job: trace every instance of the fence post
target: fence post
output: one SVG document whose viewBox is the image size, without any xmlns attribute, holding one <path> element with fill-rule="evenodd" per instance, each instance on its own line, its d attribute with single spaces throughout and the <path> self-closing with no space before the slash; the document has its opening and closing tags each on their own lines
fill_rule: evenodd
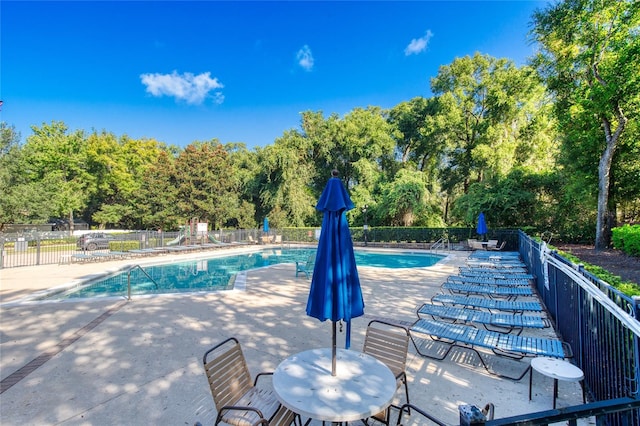
<svg viewBox="0 0 640 426">
<path fill-rule="evenodd" d="M 41 239 L 39 233 L 38 236 L 36 238 L 36 248 L 37 252 L 36 257 L 36 265 L 40 265 L 41 251 Z"/>
</svg>

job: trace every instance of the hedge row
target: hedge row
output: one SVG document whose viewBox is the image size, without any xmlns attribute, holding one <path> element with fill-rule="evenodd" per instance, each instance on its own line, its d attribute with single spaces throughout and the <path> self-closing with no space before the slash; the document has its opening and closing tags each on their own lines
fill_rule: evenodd
<svg viewBox="0 0 640 426">
<path fill-rule="evenodd" d="M 623 225 L 625 226 L 614 228 L 612 230 L 612 241 L 615 248 L 620 250 L 631 256 L 640 256 L 640 225 Z"/>
<path fill-rule="evenodd" d="M 370 227 L 365 231 L 362 226 L 359 227 L 350 227 L 350 231 L 353 241 L 364 241 L 366 231 L 366 240 L 369 242 L 378 242 L 387 243 L 400 242 L 433 243 L 441 239 L 445 239 L 452 243 L 459 243 L 471 238 L 476 238 L 481 239 L 484 237 L 477 235 L 475 228 L 436 228 L 414 227 Z M 316 232 L 319 228 L 284 228 L 279 230 L 283 235 L 285 241 L 290 241 L 307 242 L 311 243 L 316 242 Z M 488 233 L 484 236 L 485 239 L 497 239 L 500 241 L 507 240 L 517 246 L 517 230 L 511 229 L 490 229 Z"/>
</svg>

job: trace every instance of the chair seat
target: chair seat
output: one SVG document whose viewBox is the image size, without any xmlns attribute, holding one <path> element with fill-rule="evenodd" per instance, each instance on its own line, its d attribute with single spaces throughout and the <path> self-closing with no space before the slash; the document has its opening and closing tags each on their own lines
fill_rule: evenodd
<svg viewBox="0 0 640 426">
<path fill-rule="evenodd" d="M 265 418 L 270 419 L 276 412 L 280 406 L 280 404 L 273 394 L 272 390 L 267 390 L 253 387 L 236 402 L 233 406 L 242 406 L 251 407 L 260 410 Z M 222 417 L 222 421 L 231 425 L 238 426 L 250 426 L 255 424 L 260 421 L 260 417 L 255 412 L 249 411 L 243 411 L 229 410 L 224 413 Z"/>
</svg>

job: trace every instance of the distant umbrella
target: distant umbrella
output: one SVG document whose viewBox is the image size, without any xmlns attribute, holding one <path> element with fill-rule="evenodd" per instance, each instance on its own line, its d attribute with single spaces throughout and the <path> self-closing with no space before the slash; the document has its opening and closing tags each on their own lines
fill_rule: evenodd
<svg viewBox="0 0 640 426">
<path fill-rule="evenodd" d="M 265 217 L 263 223 L 263 231 L 265 232 L 269 232 L 269 221 L 268 217 Z"/>
<path fill-rule="evenodd" d="M 477 233 L 480 235 L 485 235 L 488 231 L 487 225 L 486 224 L 485 217 L 483 212 L 481 212 L 478 217 L 477 228 Z"/>
<path fill-rule="evenodd" d="M 351 237 L 346 216 L 346 211 L 355 208 L 344 186 L 334 170 L 317 204 L 316 209 L 324 213 L 306 312 L 311 316 L 323 321 L 328 319 L 332 321 L 332 375 L 335 375 L 336 357 L 336 322 L 343 320 L 347 322 L 347 330 L 346 349 L 350 344 L 350 320 L 364 314 L 364 303 L 359 280 Z"/>
</svg>

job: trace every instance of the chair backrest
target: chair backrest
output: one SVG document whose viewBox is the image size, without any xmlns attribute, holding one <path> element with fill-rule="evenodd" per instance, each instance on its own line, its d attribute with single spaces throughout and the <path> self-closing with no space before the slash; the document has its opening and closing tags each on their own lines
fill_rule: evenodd
<svg viewBox="0 0 640 426">
<path fill-rule="evenodd" d="M 215 346 L 204 354 L 203 359 L 203 364 L 217 411 L 227 405 L 233 405 L 247 392 L 253 387 L 253 385 L 248 367 L 239 343 L 236 338 L 231 337 Z"/>
<path fill-rule="evenodd" d="M 378 320 L 373 320 L 368 325 L 365 337 L 363 352 L 368 354 L 374 357 L 388 366 L 397 379 L 405 375 L 406 362 L 410 337 L 408 329 L 399 325 L 393 324 Z"/>
<path fill-rule="evenodd" d="M 315 255 L 309 255 L 305 267 L 308 271 L 313 271 L 315 263 L 316 257 Z"/>
</svg>

